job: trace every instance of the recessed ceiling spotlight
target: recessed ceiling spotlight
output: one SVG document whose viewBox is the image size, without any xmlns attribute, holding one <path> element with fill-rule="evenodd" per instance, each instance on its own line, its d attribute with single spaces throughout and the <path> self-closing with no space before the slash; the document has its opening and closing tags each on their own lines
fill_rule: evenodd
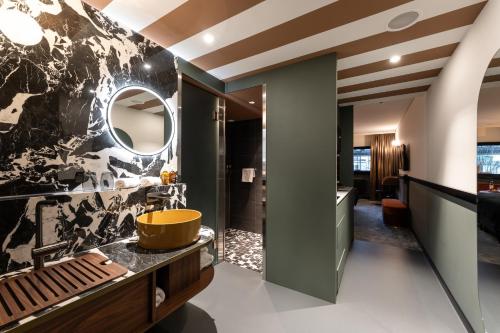
<svg viewBox="0 0 500 333">
<path fill-rule="evenodd" d="M 387 26 L 389 31 L 399 31 L 410 27 L 415 24 L 420 16 L 420 12 L 416 10 L 412 10 L 412 11 L 405 12 L 398 15 L 389 21 L 388 25 Z"/>
<path fill-rule="evenodd" d="M 212 44 L 214 42 L 215 38 L 211 33 L 206 33 L 203 35 L 203 39 L 206 44 Z"/>
<path fill-rule="evenodd" d="M 152 67 L 150 64 L 146 63 L 144 63 L 143 67 L 147 70 L 151 69 Z"/>
<path fill-rule="evenodd" d="M 252 104 L 255 104 L 255 101 L 252 100 L 247 103 L 254 105 Z"/>
<path fill-rule="evenodd" d="M 391 56 L 389 60 L 390 62 L 390 63 L 394 64 L 398 63 L 401 59 L 401 56 L 399 55 L 395 55 Z"/>
</svg>

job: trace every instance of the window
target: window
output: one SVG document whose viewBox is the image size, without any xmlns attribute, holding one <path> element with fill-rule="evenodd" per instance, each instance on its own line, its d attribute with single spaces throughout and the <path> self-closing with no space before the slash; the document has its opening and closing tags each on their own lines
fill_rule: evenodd
<svg viewBox="0 0 500 333">
<path fill-rule="evenodd" d="M 478 173 L 487 174 L 500 174 L 500 142 L 495 143 L 482 143 L 478 144 L 477 153 L 477 159 Z"/>
<path fill-rule="evenodd" d="M 353 157 L 354 171 L 357 172 L 369 172 L 370 170 L 371 154 L 370 147 L 356 147 L 354 148 Z"/>
</svg>

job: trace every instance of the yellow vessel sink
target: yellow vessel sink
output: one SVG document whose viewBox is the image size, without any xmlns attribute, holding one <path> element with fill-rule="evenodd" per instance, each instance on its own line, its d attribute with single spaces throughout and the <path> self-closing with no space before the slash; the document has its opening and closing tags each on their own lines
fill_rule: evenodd
<svg viewBox="0 0 500 333">
<path fill-rule="evenodd" d="M 197 241 L 199 237 L 199 231 L 201 227 L 201 219 L 202 215 L 199 211 L 187 209 L 171 209 L 173 210 L 156 211 L 143 214 L 137 217 L 137 230 L 139 238 L 139 246 L 146 249 L 174 249 L 183 247 L 191 244 Z"/>
</svg>

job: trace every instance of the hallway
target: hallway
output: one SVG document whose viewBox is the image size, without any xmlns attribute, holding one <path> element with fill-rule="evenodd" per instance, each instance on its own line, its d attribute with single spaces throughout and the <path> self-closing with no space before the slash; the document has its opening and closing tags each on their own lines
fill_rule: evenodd
<svg viewBox="0 0 500 333">
<path fill-rule="evenodd" d="M 332 304 L 262 280 L 258 273 L 226 263 L 222 263 L 216 266 L 215 279 L 207 289 L 191 300 L 189 304 L 161 323 L 151 332 L 188 333 L 200 332 L 219 333 L 259 332 L 268 333 L 295 332 L 299 333 L 308 332 L 320 333 L 345 332 L 367 333 L 398 332 L 410 333 L 430 332 L 441 333 L 466 331 L 439 282 L 422 252 L 404 249 L 391 246 L 356 240 L 346 266 L 342 285 L 338 297 L 338 304 Z"/>
<path fill-rule="evenodd" d="M 367 241 L 394 246 L 406 249 L 421 251 L 421 248 L 410 228 L 403 228 L 389 227 L 383 223 L 382 212 L 382 206 L 366 199 L 360 199 L 354 207 L 354 239 Z"/>
</svg>

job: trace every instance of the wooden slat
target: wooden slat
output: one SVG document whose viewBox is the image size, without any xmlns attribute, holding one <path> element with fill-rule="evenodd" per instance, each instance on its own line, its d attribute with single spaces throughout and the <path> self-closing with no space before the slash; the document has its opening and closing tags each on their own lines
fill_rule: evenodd
<svg viewBox="0 0 500 333">
<path fill-rule="evenodd" d="M 30 313 L 31 313 L 38 308 L 32 304 L 28 298 L 24 293 L 13 280 L 7 282 L 6 284 L 12 289 L 12 290 L 14 294 L 17 298 L 24 308 L 23 312 Z"/>
<path fill-rule="evenodd" d="M 21 310 L 16 302 L 4 284 L 3 283 L 0 287 L 0 292 L 2 295 L 12 313 L 11 319 L 16 317 L 16 313 L 22 313 L 22 310 Z"/>
<path fill-rule="evenodd" d="M 65 291 L 62 289 L 48 277 L 43 273 L 41 271 L 36 274 L 37 275 L 33 274 L 31 278 L 35 285 L 40 290 L 50 298 L 48 299 L 58 298 L 65 294 Z M 57 296 L 45 285 L 46 283 L 57 295 Z M 44 283 L 41 282 L 43 281 Z"/>
<path fill-rule="evenodd" d="M 70 298 L 96 286 L 114 279 L 127 273 L 127 269 L 115 263 L 105 264 L 106 258 L 97 254 L 87 254 L 80 257 L 35 271 L 27 273 L 0 281 L 0 293 L 12 314 L 8 314 L 3 303 L 0 307 L 0 327 L 28 316 L 38 311 Z M 12 290 L 13 295 L 9 292 L 8 287 Z M 46 296 L 45 300 L 41 295 Z"/>
<path fill-rule="evenodd" d="M 22 279 L 16 279 L 24 288 L 27 292 L 39 306 L 43 306 L 48 301 L 48 297 L 46 300 L 42 298 L 38 291 L 33 288 L 31 284 L 25 279 L 21 278 Z"/>
</svg>

